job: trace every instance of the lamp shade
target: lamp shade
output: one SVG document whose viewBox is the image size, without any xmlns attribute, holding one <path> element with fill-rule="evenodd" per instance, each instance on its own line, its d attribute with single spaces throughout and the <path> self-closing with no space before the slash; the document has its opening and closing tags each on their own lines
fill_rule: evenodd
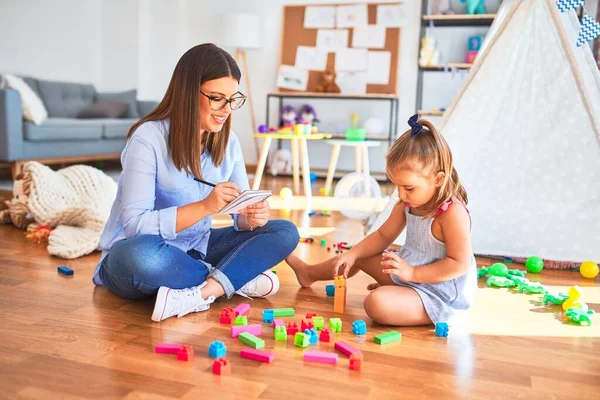
<svg viewBox="0 0 600 400">
<path fill-rule="evenodd" d="M 260 30 L 259 19 L 258 15 L 237 13 L 239 14 L 229 14 L 225 16 L 224 31 L 224 45 L 234 47 L 240 49 L 251 49 L 261 47 L 260 38 Z"/>
</svg>

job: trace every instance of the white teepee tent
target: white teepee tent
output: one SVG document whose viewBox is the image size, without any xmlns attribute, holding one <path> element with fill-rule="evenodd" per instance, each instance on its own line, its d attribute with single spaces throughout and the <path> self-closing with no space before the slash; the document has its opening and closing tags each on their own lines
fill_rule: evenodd
<svg viewBox="0 0 600 400">
<path fill-rule="evenodd" d="M 439 128 L 450 144 L 458 173 L 469 194 L 469 205 L 473 220 L 473 250 L 477 254 L 523 257 L 535 255 L 551 260 L 566 261 L 600 260 L 600 75 L 589 46 L 575 47 L 580 25 L 574 11 L 560 13 L 553 0 L 505 0 L 468 77 L 453 103 L 447 110 Z M 376 230 L 389 215 L 396 193 L 387 208 L 377 219 L 368 232 Z"/>
</svg>

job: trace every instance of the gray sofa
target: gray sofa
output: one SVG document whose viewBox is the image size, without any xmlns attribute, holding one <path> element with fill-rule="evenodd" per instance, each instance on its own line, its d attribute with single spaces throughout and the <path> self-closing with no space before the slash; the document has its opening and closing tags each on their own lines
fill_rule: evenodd
<svg viewBox="0 0 600 400">
<path fill-rule="evenodd" d="M 19 172 L 22 164 L 30 160 L 38 160 L 48 164 L 117 158 L 124 147 L 126 134 L 132 124 L 155 108 L 158 103 L 150 101 L 136 101 L 137 90 L 119 93 L 98 93 L 93 85 L 39 80 L 32 78 L 23 77 L 24 81 L 35 91 L 42 101 L 48 113 L 48 119 L 39 125 L 23 120 L 20 93 L 11 89 L 0 89 L 0 162 L 11 164 L 13 177 Z M 102 100 L 124 100 L 129 102 L 129 108 L 124 118 L 112 119 L 79 119 L 76 115 L 96 102 Z"/>
</svg>

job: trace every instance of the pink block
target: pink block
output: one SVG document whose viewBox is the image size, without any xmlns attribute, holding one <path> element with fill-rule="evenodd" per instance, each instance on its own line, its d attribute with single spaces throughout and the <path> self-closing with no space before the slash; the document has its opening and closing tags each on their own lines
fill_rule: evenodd
<svg viewBox="0 0 600 400">
<path fill-rule="evenodd" d="M 159 343 L 155 345 L 155 353 L 168 354 L 177 354 L 183 345 L 184 344 L 174 343 Z"/>
<path fill-rule="evenodd" d="M 234 338 L 238 337 L 240 333 L 247 332 L 248 332 L 256 336 L 260 336 L 262 333 L 262 325 L 260 324 L 250 324 L 252 325 L 238 326 L 232 326 L 231 329 L 231 337 Z"/>
<path fill-rule="evenodd" d="M 339 351 L 345 355 L 349 357 L 351 355 L 356 353 L 360 353 L 360 350 L 357 349 L 353 347 L 347 343 L 342 341 L 338 341 L 337 343 L 336 341 L 334 348 Z"/>
<path fill-rule="evenodd" d="M 284 320 L 280 319 L 274 319 L 273 322 L 273 327 L 280 326 L 285 326 L 285 324 Z"/>
<path fill-rule="evenodd" d="M 312 351 L 305 351 L 303 355 L 303 361 L 322 363 L 329 364 L 337 364 L 338 359 L 338 355 L 335 353 L 326 352 Z"/>
<path fill-rule="evenodd" d="M 274 353 L 266 352 L 268 351 L 253 349 L 248 347 L 243 349 L 242 349 L 240 354 L 242 358 L 245 358 L 266 363 L 270 363 L 274 361 L 275 357 Z"/>
<path fill-rule="evenodd" d="M 243 303 L 234 308 L 236 315 L 237 316 L 244 315 L 250 308 L 250 304 L 246 303 Z"/>
</svg>

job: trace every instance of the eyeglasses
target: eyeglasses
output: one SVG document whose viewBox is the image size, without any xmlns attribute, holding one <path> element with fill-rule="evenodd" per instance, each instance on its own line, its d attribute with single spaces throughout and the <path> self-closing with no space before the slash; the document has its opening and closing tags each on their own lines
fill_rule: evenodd
<svg viewBox="0 0 600 400">
<path fill-rule="evenodd" d="M 248 97 L 240 92 L 233 95 L 229 99 L 219 96 L 212 96 L 200 91 L 202 95 L 208 98 L 210 108 L 214 111 L 220 111 L 229 103 L 231 110 L 235 111 L 242 107 Z"/>
</svg>

